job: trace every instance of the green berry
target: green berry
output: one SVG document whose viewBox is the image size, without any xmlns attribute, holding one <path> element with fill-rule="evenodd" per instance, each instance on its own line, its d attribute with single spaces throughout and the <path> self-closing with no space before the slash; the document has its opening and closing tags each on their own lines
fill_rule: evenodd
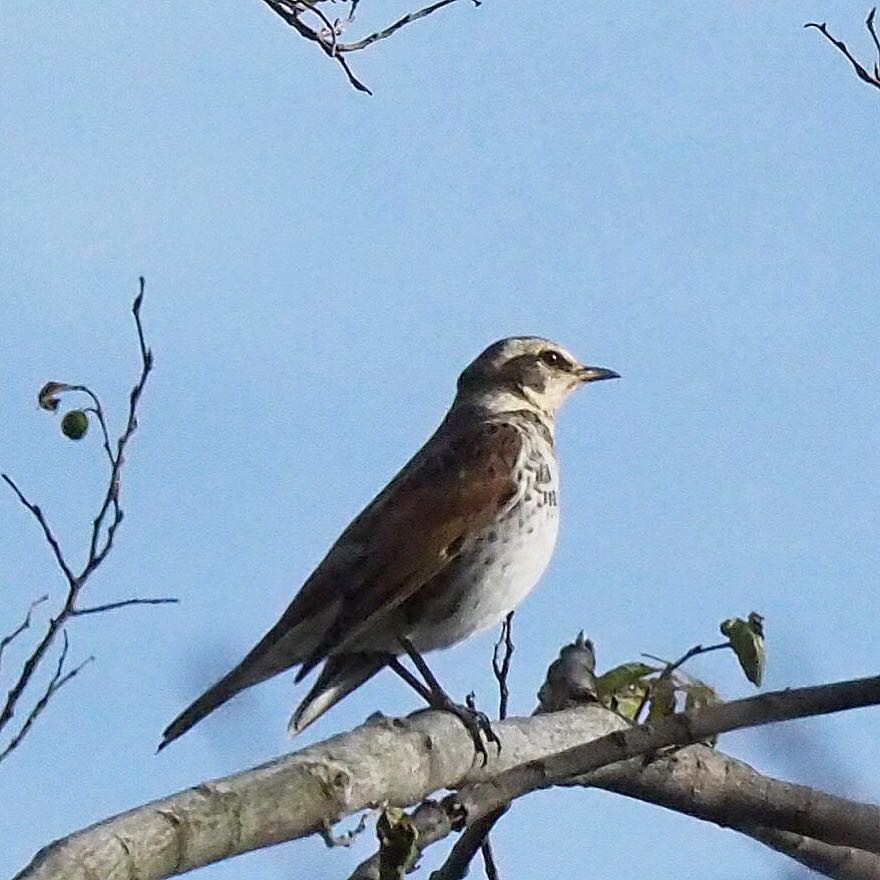
<svg viewBox="0 0 880 880">
<path fill-rule="evenodd" d="M 63 434 L 70 439 L 75 440 L 80 440 L 86 434 L 88 427 L 88 419 L 86 413 L 81 410 L 71 410 L 64 415 L 61 424 L 61 429 Z"/>
</svg>

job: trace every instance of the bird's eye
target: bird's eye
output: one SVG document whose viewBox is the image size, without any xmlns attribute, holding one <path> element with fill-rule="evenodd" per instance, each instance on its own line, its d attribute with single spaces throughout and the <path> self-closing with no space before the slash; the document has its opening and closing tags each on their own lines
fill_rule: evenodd
<svg viewBox="0 0 880 880">
<path fill-rule="evenodd" d="M 564 367 L 567 363 L 566 359 L 558 352 L 554 350 L 546 350 L 540 354 L 540 360 L 548 366 L 557 368 Z"/>
</svg>

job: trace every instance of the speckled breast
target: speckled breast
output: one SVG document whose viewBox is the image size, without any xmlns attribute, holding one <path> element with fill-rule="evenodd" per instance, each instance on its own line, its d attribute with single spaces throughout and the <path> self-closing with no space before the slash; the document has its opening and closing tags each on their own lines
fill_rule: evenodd
<svg viewBox="0 0 880 880">
<path fill-rule="evenodd" d="M 558 530 L 558 466 L 553 446 L 535 431 L 530 431 L 517 474 L 519 489 L 511 506 L 489 527 L 473 538 L 443 574 L 421 590 L 416 602 L 404 611 L 406 619 L 404 626 L 417 649 L 427 651 L 447 647 L 475 633 L 500 623 L 525 597 L 537 583 L 552 557 Z"/>
</svg>

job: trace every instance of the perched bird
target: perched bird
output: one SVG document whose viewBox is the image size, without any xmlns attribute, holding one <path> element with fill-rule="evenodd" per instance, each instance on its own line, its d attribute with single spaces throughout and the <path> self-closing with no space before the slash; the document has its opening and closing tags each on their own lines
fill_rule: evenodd
<svg viewBox="0 0 880 880">
<path fill-rule="evenodd" d="M 298 666 L 297 682 L 323 662 L 317 681 L 291 717 L 290 731 L 300 731 L 384 667 L 393 664 L 405 648 L 422 653 L 450 646 L 503 620 L 535 586 L 551 557 L 557 536 L 559 470 L 554 444 L 554 419 L 559 406 L 572 390 L 583 383 L 619 377 L 613 370 L 581 364 L 561 346 L 539 337 L 510 337 L 490 345 L 461 374 L 452 406 L 432 437 L 343 532 L 277 622 L 241 662 L 188 707 L 165 730 L 160 750 L 241 690 Z"/>
</svg>

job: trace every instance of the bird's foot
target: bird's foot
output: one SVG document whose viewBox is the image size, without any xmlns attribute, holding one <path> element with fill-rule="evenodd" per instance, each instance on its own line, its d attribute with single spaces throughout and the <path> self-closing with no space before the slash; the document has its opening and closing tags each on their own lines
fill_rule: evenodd
<svg viewBox="0 0 880 880">
<path fill-rule="evenodd" d="M 461 721 L 470 735 L 483 766 L 488 763 L 488 754 L 485 743 L 493 743 L 500 755 L 501 742 L 491 725 L 490 720 L 486 714 L 476 708 L 473 691 L 467 695 L 465 704 L 456 703 L 443 690 L 431 692 L 431 697 L 428 702 L 433 708 L 453 714 Z"/>
<path fill-rule="evenodd" d="M 481 757 L 483 766 L 488 763 L 488 754 L 484 741 L 495 744 L 498 754 L 501 749 L 501 742 L 491 726 L 488 716 L 477 709 L 473 692 L 467 695 L 465 704 L 457 703 L 447 694 L 429 668 L 421 655 L 414 647 L 409 639 L 402 638 L 400 642 L 405 651 L 424 679 L 425 683 L 420 682 L 395 658 L 389 665 L 422 696 L 431 708 L 449 712 L 459 718 L 472 738 L 477 752 Z"/>
</svg>

